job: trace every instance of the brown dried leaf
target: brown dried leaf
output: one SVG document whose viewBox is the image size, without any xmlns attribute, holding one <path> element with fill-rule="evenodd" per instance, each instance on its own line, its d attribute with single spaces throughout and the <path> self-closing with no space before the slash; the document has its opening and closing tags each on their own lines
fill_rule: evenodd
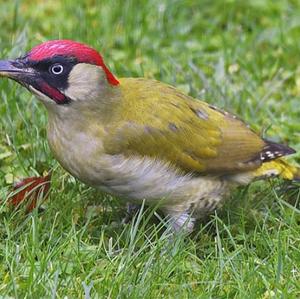
<svg viewBox="0 0 300 299">
<path fill-rule="evenodd" d="M 32 177 L 26 178 L 22 180 L 15 184 L 11 193 L 9 196 L 8 204 L 16 208 L 22 204 L 26 204 L 26 211 L 29 212 L 33 210 L 37 205 L 37 201 L 40 200 L 44 201 L 48 197 L 49 193 L 51 177 L 51 171 L 49 174 L 44 176 L 38 177 Z"/>
</svg>

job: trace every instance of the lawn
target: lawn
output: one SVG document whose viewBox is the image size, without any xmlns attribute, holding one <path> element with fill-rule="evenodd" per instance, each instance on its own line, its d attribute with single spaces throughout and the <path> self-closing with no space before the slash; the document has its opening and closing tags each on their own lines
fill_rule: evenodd
<svg viewBox="0 0 300 299">
<path fill-rule="evenodd" d="M 0 298 L 263 298 L 300 298 L 300 199 L 299 183 L 287 183 L 280 180 L 257 182 L 247 187 L 237 189 L 226 206 L 197 226 L 195 233 L 188 237 L 179 235 L 170 240 L 162 224 L 157 219 L 155 210 L 143 209 L 127 226 L 120 223 L 125 213 L 119 200 L 84 185 L 67 174 L 52 157 L 46 139 L 46 112 L 42 105 L 27 91 L 13 82 L 0 79 Z M 300 152 L 300 5 L 298 1 L 255 0 L 251 1 L 165 0 L 41 1 L 1 0 L 0 5 L 0 58 L 15 58 L 40 42 L 60 38 L 74 39 L 91 45 L 102 53 L 107 64 L 118 77 L 141 76 L 157 79 L 176 86 L 189 94 L 239 115 L 258 132 L 271 140 L 285 142 Z M 13 182 L 28 176 L 41 175 L 49 169 L 53 170 L 51 193 L 42 211 L 35 210 L 28 214 L 23 209 L 13 210 L 7 206 L 7 196 Z M 289 159 L 300 163 L 300 153 Z"/>
</svg>

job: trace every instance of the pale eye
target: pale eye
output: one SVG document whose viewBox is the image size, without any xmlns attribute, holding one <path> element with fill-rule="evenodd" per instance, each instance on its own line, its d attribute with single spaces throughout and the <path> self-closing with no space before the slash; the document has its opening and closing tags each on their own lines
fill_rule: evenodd
<svg viewBox="0 0 300 299">
<path fill-rule="evenodd" d="M 63 71 L 64 69 L 62 65 L 60 64 L 55 64 L 50 67 L 50 72 L 55 75 L 60 75 Z"/>
</svg>

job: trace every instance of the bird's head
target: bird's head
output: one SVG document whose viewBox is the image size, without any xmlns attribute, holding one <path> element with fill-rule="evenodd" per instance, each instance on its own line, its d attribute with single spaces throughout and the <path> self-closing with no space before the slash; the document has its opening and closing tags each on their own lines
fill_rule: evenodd
<svg viewBox="0 0 300 299">
<path fill-rule="evenodd" d="M 63 107 L 79 101 L 86 101 L 98 98 L 108 90 L 113 88 L 119 84 L 118 81 L 105 65 L 101 56 L 97 51 L 81 43 L 69 40 L 52 40 L 36 46 L 25 55 L 15 60 L 6 60 L 0 61 L 0 76 L 4 76 L 12 79 L 23 85 L 33 93 L 48 106 Z"/>
</svg>

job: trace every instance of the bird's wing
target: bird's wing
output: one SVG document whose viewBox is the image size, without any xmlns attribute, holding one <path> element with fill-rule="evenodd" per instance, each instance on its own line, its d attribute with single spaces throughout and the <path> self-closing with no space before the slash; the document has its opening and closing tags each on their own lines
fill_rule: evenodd
<svg viewBox="0 0 300 299">
<path fill-rule="evenodd" d="M 132 79 L 126 79 L 124 94 L 121 120 L 108 127 L 104 146 L 107 153 L 112 154 L 122 154 L 128 156 L 144 156 L 168 162 L 176 167 L 188 172 L 225 174 L 254 169 L 266 161 L 290 153 L 286 146 L 270 143 L 262 139 L 240 120 L 235 116 L 199 100 L 195 100 L 172 87 L 155 81 Z"/>
</svg>

